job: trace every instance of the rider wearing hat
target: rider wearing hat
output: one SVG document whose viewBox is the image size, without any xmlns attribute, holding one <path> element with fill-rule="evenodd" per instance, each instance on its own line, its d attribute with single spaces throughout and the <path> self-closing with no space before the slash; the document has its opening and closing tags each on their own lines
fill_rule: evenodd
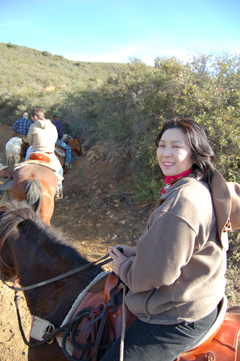
<svg viewBox="0 0 240 361">
<path fill-rule="evenodd" d="M 12 180 L 13 172 L 7 174 L 7 170 L 9 167 L 10 166 L 6 166 L 1 163 L 0 164 L 0 192 L 1 198 L 0 203 L 0 207 L 4 206 L 6 202 L 8 202 L 11 198 Z"/>
</svg>

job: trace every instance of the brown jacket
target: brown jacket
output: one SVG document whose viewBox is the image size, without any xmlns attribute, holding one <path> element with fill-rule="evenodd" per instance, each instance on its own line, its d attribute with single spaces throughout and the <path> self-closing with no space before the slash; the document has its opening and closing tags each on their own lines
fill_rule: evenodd
<svg viewBox="0 0 240 361">
<path fill-rule="evenodd" d="M 142 320 L 149 323 L 170 324 L 177 324 L 184 320 L 192 322 L 204 317 L 213 311 L 224 295 L 226 281 L 224 276 L 226 269 L 226 261 L 227 237 L 218 237 L 218 232 L 221 233 L 230 213 L 231 207 L 226 210 L 221 208 L 224 202 L 231 203 L 227 185 L 223 177 L 217 178 L 220 173 L 216 172 L 217 180 L 213 182 L 212 196 L 207 184 L 195 179 L 193 175 L 183 178 L 175 183 L 161 198 L 164 202 L 150 216 L 145 232 L 138 242 L 136 249 L 136 256 L 124 260 L 119 267 L 119 275 L 129 288 L 126 298 L 126 303 L 131 311 Z M 217 209 L 216 214 L 213 205 L 213 199 Z M 215 216 L 219 214 L 219 221 Z"/>
</svg>

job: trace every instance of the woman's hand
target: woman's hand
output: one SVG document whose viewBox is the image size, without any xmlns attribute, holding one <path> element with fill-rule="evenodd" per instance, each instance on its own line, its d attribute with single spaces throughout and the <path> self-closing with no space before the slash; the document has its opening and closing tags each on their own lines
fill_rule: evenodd
<svg viewBox="0 0 240 361">
<path fill-rule="evenodd" d="M 136 254 L 136 247 L 132 247 L 120 244 L 121 245 L 111 247 L 110 249 L 110 253 L 111 252 L 118 248 L 122 248 L 122 254 L 127 258 L 133 256 L 137 255 Z"/>
<path fill-rule="evenodd" d="M 118 276 L 118 269 L 121 262 L 127 258 L 116 248 L 118 247 L 111 247 L 110 251 L 109 252 L 110 257 L 114 260 L 111 262 L 112 266 L 112 271 L 116 273 Z"/>
<path fill-rule="evenodd" d="M 136 248 L 123 245 L 117 245 L 119 246 L 114 246 L 110 248 L 109 253 L 110 257 L 113 259 L 112 264 L 113 268 L 111 269 L 117 274 L 119 274 L 118 271 L 120 263 L 125 259 L 136 254 Z M 123 253 L 122 253 L 117 249 L 122 247 Z"/>
</svg>

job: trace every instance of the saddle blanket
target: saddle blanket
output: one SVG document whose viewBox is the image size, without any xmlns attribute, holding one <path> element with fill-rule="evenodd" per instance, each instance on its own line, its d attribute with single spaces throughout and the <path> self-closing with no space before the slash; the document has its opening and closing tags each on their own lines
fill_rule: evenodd
<svg viewBox="0 0 240 361">
<path fill-rule="evenodd" d="M 15 164 L 14 168 L 14 172 L 15 171 L 20 168 L 25 166 L 30 165 L 38 164 L 40 165 L 48 168 L 55 172 L 59 172 L 58 171 L 54 166 L 49 163 L 44 162 L 36 160 L 28 160 L 22 163 L 19 163 Z"/>
</svg>

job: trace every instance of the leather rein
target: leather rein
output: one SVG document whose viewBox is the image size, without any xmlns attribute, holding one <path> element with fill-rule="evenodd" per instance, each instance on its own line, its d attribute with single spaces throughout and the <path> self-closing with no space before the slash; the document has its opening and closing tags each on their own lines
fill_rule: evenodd
<svg viewBox="0 0 240 361">
<path fill-rule="evenodd" d="M 16 291 L 24 291 L 33 289 L 44 286 L 46 285 L 57 281 L 79 272 L 90 267 L 90 266 L 95 265 L 102 266 L 112 261 L 112 259 L 108 254 L 93 262 L 91 262 L 83 266 L 81 266 L 68 272 L 45 281 L 40 282 L 35 284 L 23 287 L 16 287 L 8 285 L 5 281 L 1 275 L 1 278 L 2 282 L 8 287 L 13 290 Z M 0 259 L 3 263 L 6 266 L 11 269 L 13 269 L 6 264 L 2 258 L 0 254 Z M 1 274 L 2 276 L 2 272 L 1 270 Z"/>
</svg>

